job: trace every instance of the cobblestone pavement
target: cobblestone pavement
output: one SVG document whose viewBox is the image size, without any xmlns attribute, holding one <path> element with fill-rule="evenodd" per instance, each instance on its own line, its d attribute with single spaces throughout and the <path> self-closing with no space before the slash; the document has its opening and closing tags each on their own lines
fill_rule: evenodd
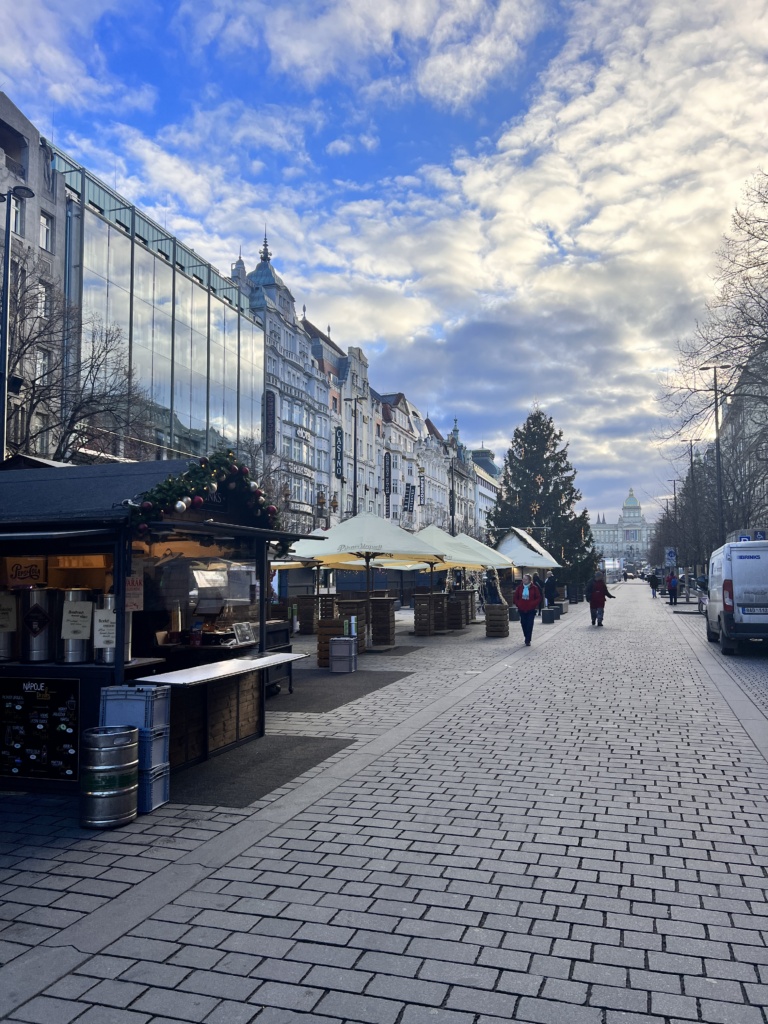
<svg viewBox="0 0 768 1024">
<path fill-rule="evenodd" d="M 46 1024 L 250 1024 L 490 1024 L 513 1020 L 539 1024 L 768 1024 L 768 908 L 766 904 L 768 754 L 768 653 L 756 648 L 729 659 L 705 641 L 701 617 L 652 599 L 644 583 L 618 584 L 602 630 L 592 626 L 582 603 L 552 626 L 536 625 L 530 649 L 513 622 L 509 639 L 486 639 L 481 625 L 447 638 L 397 638 L 418 648 L 399 656 L 365 655 L 367 668 L 408 670 L 412 675 L 325 715 L 268 714 L 268 731 L 353 738 L 352 746 L 247 809 L 169 805 L 127 827 L 97 834 L 78 829 L 71 801 L 5 796 L 0 887 L 0 1020 Z"/>
</svg>

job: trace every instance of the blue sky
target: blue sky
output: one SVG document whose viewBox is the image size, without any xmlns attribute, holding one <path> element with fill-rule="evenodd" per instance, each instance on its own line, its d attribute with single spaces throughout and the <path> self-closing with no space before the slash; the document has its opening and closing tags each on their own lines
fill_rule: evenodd
<svg viewBox="0 0 768 1024">
<path fill-rule="evenodd" d="M 766 164 L 768 18 L 765 2 L 721 0 L 495 0 L 315 0 L 186 0 L 167 2 L 29 0 L 19 18 L 6 17 L 0 45 L 0 87 L 46 135 L 226 272 L 241 250 L 249 270 L 257 261 L 266 223 L 275 266 L 309 316 L 342 346 L 361 345 L 370 359 L 370 381 L 380 393 L 401 390 L 446 433 L 457 416 L 463 441 L 472 446 L 485 442 L 503 458 L 513 432 L 537 401 L 563 431 L 586 507 L 613 520 L 631 485 L 650 517 L 687 461 L 685 446 L 658 449 L 655 438 L 666 416 L 655 400 L 659 377 L 674 364 L 676 339 L 692 331 L 711 291 L 718 246 L 746 181 Z"/>
</svg>

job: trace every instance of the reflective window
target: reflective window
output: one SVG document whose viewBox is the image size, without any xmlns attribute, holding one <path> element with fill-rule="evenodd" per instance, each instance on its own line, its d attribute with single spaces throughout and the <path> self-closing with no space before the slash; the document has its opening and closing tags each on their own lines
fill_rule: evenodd
<svg viewBox="0 0 768 1024">
<path fill-rule="evenodd" d="M 106 279 L 108 274 L 108 225 L 96 215 L 85 211 L 84 216 L 84 251 L 83 258 L 85 267 Z"/>
</svg>

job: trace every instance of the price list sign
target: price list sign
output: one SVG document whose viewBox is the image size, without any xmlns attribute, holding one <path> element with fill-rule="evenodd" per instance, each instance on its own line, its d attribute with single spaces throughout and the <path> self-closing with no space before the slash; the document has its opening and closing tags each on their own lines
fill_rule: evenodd
<svg viewBox="0 0 768 1024">
<path fill-rule="evenodd" d="M 0 776 L 20 778 L 74 781 L 78 779 L 79 700 L 79 681 L 75 679 L 31 679 L 22 677 L 0 679 L 0 707 L 2 711 L 2 725 L 0 729 Z"/>
</svg>

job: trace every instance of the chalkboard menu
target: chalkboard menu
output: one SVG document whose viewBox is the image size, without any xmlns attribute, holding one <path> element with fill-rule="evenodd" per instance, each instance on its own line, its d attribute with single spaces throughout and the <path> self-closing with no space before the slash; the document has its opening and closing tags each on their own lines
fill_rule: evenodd
<svg viewBox="0 0 768 1024">
<path fill-rule="evenodd" d="M 21 778 L 75 781 L 78 777 L 79 700 L 79 680 L 32 678 L 20 677 L 0 679 L 0 707 L 2 711 L 2 725 L 0 729 L 0 776 Z"/>
</svg>

